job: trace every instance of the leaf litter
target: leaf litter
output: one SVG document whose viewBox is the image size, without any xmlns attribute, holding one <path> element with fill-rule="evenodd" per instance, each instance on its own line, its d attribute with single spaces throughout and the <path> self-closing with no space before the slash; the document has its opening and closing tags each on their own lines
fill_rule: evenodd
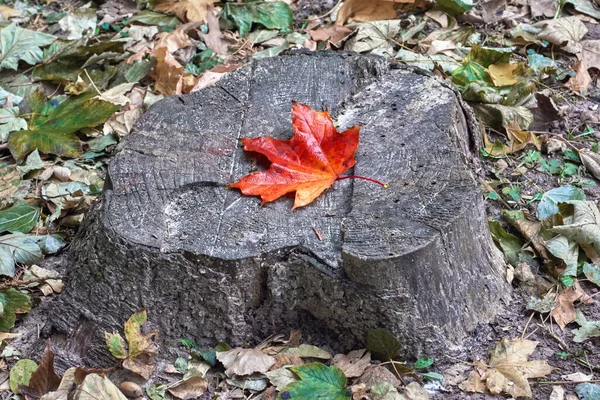
<svg viewBox="0 0 600 400">
<path fill-rule="evenodd" d="M 598 37 L 594 24 L 599 17 L 594 1 L 539 2 L 535 1 L 374 1 L 352 0 L 316 6 L 305 1 L 245 2 L 218 2 L 210 0 L 158 0 L 154 2 L 136 2 L 138 7 L 110 4 L 66 7 L 58 0 L 59 13 L 47 3 L 35 7 L 9 2 L 0 11 L 7 21 L 0 30 L 0 67 L 5 75 L 0 80 L 0 228 L 0 271 L 7 280 L 0 289 L 0 331 L 10 331 L 20 314 L 29 312 L 37 295 L 50 295 L 62 291 L 60 276 L 36 265 L 48 254 L 59 253 L 80 223 L 87 208 L 100 195 L 107 162 L 115 146 L 149 106 L 164 96 L 187 93 L 209 86 L 251 58 L 268 57 L 294 49 L 347 50 L 379 55 L 425 69 L 455 84 L 485 127 L 482 155 L 493 236 L 509 261 L 542 327 L 559 346 L 593 340 L 598 324 L 585 314 L 598 315 L 588 293 L 596 293 L 600 265 L 595 204 L 600 167 L 596 130 L 598 126 Z M 264 355 L 275 358 L 274 370 L 251 374 L 268 374 L 280 370 L 279 389 L 292 384 L 290 393 L 325 389 L 335 395 L 346 394 L 339 371 L 352 381 L 358 373 L 351 391 L 357 399 L 367 392 L 374 398 L 418 398 L 420 383 L 414 381 L 402 389 L 400 380 L 420 370 L 394 360 L 401 345 L 380 331 L 368 342 L 367 351 L 336 356 L 311 344 L 275 344 Z M 128 368 L 147 375 L 156 351 L 138 322 L 130 324 L 123 339 L 113 335 L 113 348 Z M 175 392 L 183 398 L 201 393 L 207 365 L 220 365 L 215 355 L 233 350 L 223 347 L 203 352 L 202 363 L 188 369 L 178 386 L 146 386 L 146 393 L 154 399 Z M 77 383 L 76 398 L 103 394 L 121 399 L 118 389 L 104 375 L 91 373 Z M 333 366 L 314 366 L 332 379 L 315 384 L 305 363 L 318 359 Z M 583 398 L 592 398 L 595 388 L 591 382 L 574 390 Z M 496 380 L 488 389 L 496 391 L 507 388 L 490 366 L 486 372 Z M 266 378 L 241 377 L 242 388 L 224 390 L 231 394 Z M 387 364 L 375 368 L 367 360 L 367 353 Z M 499 159 L 507 165 L 501 172 L 491 166 Z M 519 218 L 500 212 L 502 208 L 521 212 Z M 61 90 L 48 91 L 46 85 L 57 85 Z M 516 387 L 528 394 L 522 381 Z M 302 377 L 291 368 L 308 372 Z"/>
</svg>

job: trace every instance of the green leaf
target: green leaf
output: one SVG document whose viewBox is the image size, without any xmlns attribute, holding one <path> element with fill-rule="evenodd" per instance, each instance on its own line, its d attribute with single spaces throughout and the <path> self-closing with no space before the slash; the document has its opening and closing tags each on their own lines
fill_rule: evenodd
<svg viewBox="0 0 600 400">
<path fill-rule="evenodd" d="M 29 125 L 29 130 L 25 131 L 13 132 L 9 137 L 9 148 L 15 159 L 21 160 L 30 152 L 36 149 L 44 153 L 54 154 L 67 157 L 75 157 L 81 154 L 81 147 L 78 139 L 74 132 L 86 127 L 93 127 L 107 120 L 119 108 L 111 103 L 93 97 L 92 93 L 69 98 L 56 105 L 56 100 L 46 101 L 45 96 L 42 92 L 36 92 L 27 100 L 32 110 L 32 115 Z"/>
<path fill-rule="evenodd" d="M 146 387 L 146 393 L 151 400 L 161 400 L 165 399 L 165 394 L 167 390 L 167 385 L 155 384 L 155 385 Z"/>
<path fill-rule="evenodd" d="M 579 246 L 575 241 L 569 240 L 565 235 L 559 235 L 545 243 L 547 250 L 556 257 L 564 261 L 566 268 L 562 275 L 569 276 L 577 276 L 577 267 L 579 251 Z"/>
<path fill-rule="evenodd" d="M 43 33 L 21 28 L 13 23 L 3 28 L 0 32 L 0 69 L 10 69 L 17 70 L 19 61 L 21 60 L 31 65 L 34 65 L 41 61 L 43 54 L 41 48 L 50 44 L 56 40 L 55 36 Z"/>
<path fill-rule="evenodd" d="M 373 358 L 383 361 L 388 361 L 397 356 L 401 348 L 400 342 L 386 329 L 371 329 L 367 339 L 367 350 L 372 353 Z"/>
<path fill-rule="evenodd" d="M 39 217 L 40 211 L 39 207 L 33 207 L 26 203 L 21 201 L 20 201 L 7 209 L 0 211 L 0 233 L 7 231 L 11 233 L 29 233 L 37 223 Z"/>
<path fill-rule="evenodd" d="M 192 340 L 188 339 L 179 339 L 179 342 L 185 347 L 189 349 L 199 350 L 200 348 L 198 344 Z"/>
<path fill-rule="evenodd" d="M 110 135 L 105 135 L 91 140 L 87 143 L 89 150 L 95 152 L 99 152 L 104 151 L 105 148 L 109 146 L 114 145 L 118 143 L 118 136 L 115 134 L 108 134 Z"/>
<path fill-rule="evenodd" d="M 464 100 L 472 102 L 480 102 L 492 104 L 496 104 L 502 102 L 502 96 L 494 89 L 490 87 L 480 83 L 476 82 L 472 82 L 464 86 L 459 88 L 459 89 Z"/>
<path fill-rule="evenodd" d="M 585 194 L 582 189 L 572 186 L 563 186 L 544 193 L 538 205 L 537 211 L 538 219 L 542 220 L 559 212 L 558 203 L 573 200 L 585 200 Z"/>
<path fill-rule="evenodd" d="M 181 357 L 178 357 L 175 362 L 174 365 L 177 371 L 183 374 L 187 371 L 188 367 L 188 365 L 187 360 Z"/>
<path fill-rule="evenodd" d="M 289 368 L 300 377 L 300 381 L 292 383 L 284 387 L 280 395 L 282 399 L 322 400 L 347 400 L 351 395 L 350 391 L 346 388 L 347 380 L 342 371 L 338 368 L 334 366 L 328 367 L 321 363 L 313 363 L 300 366 L 296 366 Z"/>
<path fill-rule="evenodd" d="M 443 375 L 440 374 L 435 372 L 428 372 L 422 374 L 422 377 L 426 379 L 426 380 L 442 382 L 443 380 Z"/>
<path fill-rule="evenodd" d="M 474 5 L 472 0 L 436 0 L 436 8 L 446 13 L 451 16 L 454 16 L 468 11 L 472 9 Z"/>
<path fill-rule="evenodd" d="M 487 84 L 492 84 L 492 81 L 486 68 L 473 61 L 467 61 L 460 67 L 454 70 L 452 74 L 452 82 L 458 85 L 464 86 L 474 82 L 483 82 Z"/>
<path fill-rule="evenodd" d="M 583 266 L 583 272 L 587 279 L 588 279 L 593 283 L 598 286 L 600 286 L 600 267 L 594 264 L 591 264 L 586 262 Z"/>
<path fill-rule="evenodd" d="M 216 346 L 207 350 L 196 353 L 204 360 L 210 364 L 211 366 L 215 366 L 217 362 L 216 355 L 217 352 L 222 352 L 232 350 L 232 349 L 228 344 L 223 342 L 219 342 Z"/>
<path fill-rule="evenodd" d="M 268 29 L 293 29 L 293 12 L 289 5 L 283 2 L 253 2 L 251 3 L 225 3 L 224 8 L 224 13 L 225 17 L 233 21 L 239 27 L 241 36 L 244 37 L 251 29 L 253 23 L 261 24 Z"/>
<path fill-rule="evenodd" d="M 600 18 L 600 9 L 593 4 L 592 5 L 593 1 L 587 0 L 566 0 L 565 3 L 571 4 L 574 6 L 575 10 L 581 13 L 592 17 L 599 21 Z"/>
<path fill-rule="evenodd" d="M 577 385 L 575 389 L 577 395 L 580 400 L 596 400 L 600 399 L 600 388 L 599 384 L 586 382 Z"/>
<path fill-rule="evenodd" d="M 143 352 L 145 346 L 144 343 L 145 341 L 141 332 L 141 326 L 146 323 L 147 317 L 147 313 L 145 309 L 132 314 L 124 326 L 124 330 L 126 339 L 129 346 L 129 354 L 131 358 L 135 358 Z"/>
<path fill-rule="evenodd" d="M 576 319 L 576 323 L 580 325 L 580 328 L 572 330 L 575 335 L 573 339 L 574 342 L 579 343 L 583 342 L 594 337 L 600 336 L 600 321 L 587 321 L 584 315 L 581 311 L 577 310 Z"/>
<path fill-rule="evenodd" d="M 169 16 L 165 14 L 158 12 L 147 10 L 143 10 L 130 18 L 127 22 L 128 25 L 134 22 L 136 22 L 148 25 L 162 27 L 170 28 L 174 28 L 182 22 L 175 16 Z"/>
<path fill-rule="evenodd" d="M 416 361 L 413 367 L 415 369 L 422 369 L 426 368 L 430 366 L 434 363 L 434 360 L 432 358 L 428 357 L 422 357 Z"/>
<path fill-rule="evenodd" d="M 15 262 L 30 265 L 40 262 L 43 258 L 41 250 L 39 246 L 31 236 L 26 235 L 20 234 L 11 234 L 0 237 L 0 275 L 14 276 L 15 270 Z"/>
<path fill-rule="evenodd" d="M 488 224 L 493 240 L 499 245 L 503 252 L 507 261 L 515 266 L 518 265 L 519 254 L 524 244 L 522 240 L 513 234 L 506 232 L 498 221 L 489 221 Z"/>
<path fill-rule="evenodd" d="M 259 59 L 273 57 L 288 49 L 289 45 L 286 41 L 284 44 L 277 46 L 268 48 L 264 50 L 255 53 L 252 57 L 256 59 Z"/>
<path fill-rule="evenodd" d="M 7 139 L 9 134 L 12 132 L 27 129 L 27 122 L 24 118 L 20 117 L 20 112 L 18 107 L 12 107 L 10 108 L 0 108 L 0 143 L 4 143 Z"/>
<path fill-rule="evenodd" d="M 8 288 L 6 289 L 0 290 L 0 302 L 3 311 L 0 317 L 0 332 L 9 332 L 15 324 L 16 318 L 16 314 L 23 314 L 31 311 L 31 301 L 29 296 L 13 288 Z"/>
<path fill-rule="evenodd" d="M 114 357 L 119 359 L 123 359 L 127 358 L 126 342 L 125 341 L 120 334 L 115 332 L 111 334 L 112 333 L 105 332 L 105 341 L 109 351 Z"/>
<path fill-rule="evenodd" d="M 512 200 L 517 201 L 521 200 L 520 187 L 518 186 L 509 186 L 503 188 L 502 191 L 503 194 L 509 196 Z"/>
<path fill-rule="evenodd" d="M 536 53 L 532 48 L 527 51 L 528 55 L 527 58 L 529 67 L 537 74 L 544 73 L 551 73 L 555 71 L 557 67 L 556 62 L 552 59 Z"/>
<path fill-rule="evenodd" d="M 219 57 L 215 55 L 211 49 L 207 49 L 195 55 L 194 55 L 184 69 L 184 72 L 192 74 L 197 76 L 221 63 Z"/>
<path fill-rule="evenodd" d="M 19 385 L 28 386 L 32 374 L 38 367 L 34 360 L 27 359 L 23 359 L 18 361 L 10 370 L 10 377 L 9 382 L 11 391 L 14 393 L 19 393 L 18 389 Z"/>
</svg>

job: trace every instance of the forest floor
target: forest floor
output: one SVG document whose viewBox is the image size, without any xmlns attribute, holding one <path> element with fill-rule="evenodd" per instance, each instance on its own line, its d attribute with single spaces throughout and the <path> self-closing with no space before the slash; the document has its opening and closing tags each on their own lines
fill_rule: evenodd
<svg viewBox="0 0 600 400">
<path fill-rule="evenodd" d="M 128 397 L 226 399 L 318 398 L 323 399 L 489 399 L 493 398 L 600 399 L 600 307 L 595 297 L 600 291 L 600 215 L 596 203 L 600 196 L 600 84 L 600 4 L 598 0 L 479 0 L 474 6 L 470 0 L 298 0 L 245 2 L 206 0 L 152 0 L 87 2 L 59 0 L 0 0 L 0 275 L 5 277 L 0 283 L 0 397 L 41 399 L 123 399 L 117 384 Z M 142 327 L 146 313 L 135 314 L 125 326 L 125 340 L 117 334 L 107 336 L 107 350 L 124 362 L 119 369 L 54 371 L 49 347 L 39 363 L 24 358 L 12 343 L 29 311 L 59 296 L 69 275 L 61 261 L 89 206 L 101 199 L 106 167 L 118 142 L 130 133 L 136 120 L 155 102 L 166 96 L 190 93 L 212 85 L 225 74 L 254 59 L 300 50 L 345 50 L 377 55 L 426 70 L 455 85 L 477 114 L 482 127 L 481 170 L 476 172 L 482 187 L 493 238 L 506 257 L 508 278 L 515 288 L 512 301 L 492 323 L 479 325 L 461 349 L 412 360 L 393 360 L 399 344 L 385 331 L 372 332 L 373 338 L 384 345 L 335 357 L 325 343 L 302 343 L 301 333 L 290 328 L 290 337 L 274 336 L 257 348 L 231 349 L 223 343 L 207 350 L 186 339 L 173 345 L 171 361 L 156 356 L 157 348 Z"/>
</svg>

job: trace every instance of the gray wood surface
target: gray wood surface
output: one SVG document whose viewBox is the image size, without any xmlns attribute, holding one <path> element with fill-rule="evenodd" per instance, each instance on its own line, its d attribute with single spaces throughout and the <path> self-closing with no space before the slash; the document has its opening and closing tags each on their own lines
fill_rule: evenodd
<svg viewBox="0 0 600 400">
<path fill-rule="evenodd" d="M 211 87 L 190 95 L 166 98 L 153 106 L 137 124 L 134 132 L 123 141 L 110 165 L 105 200 L 90 212 L 69 253 L 69 282 L 42 333 L 61 338 L 63 364 L 83 362 L 90 367 L 111 363 L 101 339 L 104 330 L 120 329 L 127 316 L 146 306 L 151 323 L 165 339 L 188 338 L 208 346 L 224 340 L 233 345 L 256 342 L 273 333 L 302 327 L 315 343 L 325 343 L 339 350 L 358 347 L 370 328 L 386 327 L 402 341 L 405 353 L 417 356 L 433 349 L 456 345 L 477 324 L 492 319 L 511 289 L 505 282 L 502 257 L 492 244 L 486 225 L 482 197 L 468 167 L 479 132 L 472 133 L 456 93 L 435 78 L 405 69 L 392 68 L 383 59 L 340 53 L 317 53 L 286 56 L 251 62 Z M 224 187 L 248 173 L 266 167 L 242 150 L 236 139 L 264 135 L 285 139 L 292 137 L 291 106 L 292 99 L 320 109 L 328 108 L 341 130 L 362 123 L 360 142 L 352 174 L 367 176 L 389 183 L 388 189 L 360 180 L 340 180 L 309 206 L 291 212 L 293 198 L 283 198 L 260 207 L 261 200 Z M 320 241 L 313 228 L 323 235 Z"/>
</svg>

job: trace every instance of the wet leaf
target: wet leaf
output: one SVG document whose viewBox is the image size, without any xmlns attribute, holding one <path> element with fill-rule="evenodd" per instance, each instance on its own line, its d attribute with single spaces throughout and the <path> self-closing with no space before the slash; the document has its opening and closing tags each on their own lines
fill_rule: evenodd
<svg viewBox="0 0 600 400">
<path fill-rule="evenodd" d="M 293 25 L 293 13 L 291 8 L 285 3 L 281 1 L 273 2 L 259 2 L 249 3 L 226 3 L 224 7 L 224 14 L 226 18 L 230 19 L 239 27 L 240 35 L 244 38 L 250 31 L 253 24 L 259 24 L 268 29 L 292 29 Z"/>
<path fill-rule="evenodd" d="M 579 343 L 583 342 L 589 339 L 600 336 L 600 321 L 587 321 L 587 320 L 582 312 L 578 310 L 576 314 L 576 323 L 580 325 L 580 328 L 572 330 L 575 335 L 573 339 L 574 342 Z"/>
<path fill-rule="evenodd" d="M 40 247 L 32 237 L 18 233 L 16 234 L 11 234 L 0 237 L 0 275 L 14 276 L 15 272 L 15 262 L 30 265 L 40 262 L 43 258 Z"/>
<path fill-rule="evenodd" d="M 297 366 L 289 368 L 300 378 L 300 381 L 292 383 L 285 387 L 280 394 L 281 398 L 287 399 L 318 400 L 345 400 L 350 396 L 348 388 L 346 389 L 347 380 L 342 371 L 334 366 L 329 367 L 319 363 L 312 363 L 301 366 Z"/>
<path fill-rule="evenodd" d="M 55 36 L 43 33 L 21 28 L 13 23 L 3 28 L 0 32 L 0 69 L 10 69 L 17 70 L 19 61 L 21 60 L 31 65 L 34 65 L 41 61 L 43 54 L 41 48 L 50 44 L 56 40 Z"/>
<path fill-rule="evenodd" d="M 401 348 L 401 343 L 386 329 L 371 329 L 367 339 L 367 350 L 370 351 L 373 357 L 381 361 L 386 361 L 393 360 L 398 354 Z"/>
<path fill-rule="evenodd" d="M 574 200 L 585 200 L 585 194 L 582 189 L 568 185 L 556 188 L 544 193 L 537 208 L 537 214 L 539 219 L 542 220 L 551 216 L 559 212 L 558 203 Z"/>
<path fill-rule="evenodd" d="M 0 234 L 7 231 L 11 233 L 29 233 L 37 223 L 40 215 L 40 208 L 31 206 L 25 202 L 19 201 L 9 208 L 4 210 L 0 211 Z"/>
<path fill-rule="evenodd" d="M 32 374 L 38 367 L 36 362 L 28 359 L 21 359 L 11 368 L 10 373 L 10 388 L 13 393 L 19 393 L 19 385 L 27 386 L 29 383 Z"/>
<path fill-rule="evenodd" d="M 223 365 L 226 369 L 225 374 L 230 377 L 236 375 L 241 376 L 245 376 L 257 373 L 266 373 L 275 363 L 275 359 L 255 349 L 234 348 L 232 350 L 216 353 L 216 357 Z"/>
</svg>

